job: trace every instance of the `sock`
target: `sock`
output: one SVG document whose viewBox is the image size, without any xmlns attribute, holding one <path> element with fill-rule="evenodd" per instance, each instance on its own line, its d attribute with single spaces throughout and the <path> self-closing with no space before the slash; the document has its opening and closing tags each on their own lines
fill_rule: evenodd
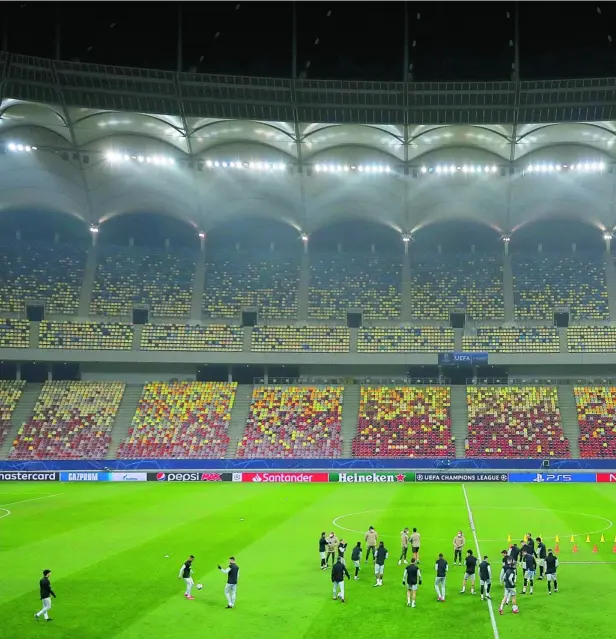
<svg viewBox="0 0 616 639">
<path fill-rule="evenodd" d="M 549 581 L 547 582 L 548 592 L 551 592 L 551 582 Z"/>
<path fill-rule="evenodd" d="M 345 585 L 343 580 L 339 585 L 339 591 L 341 599 L 344 599 L 344 589 Z"/>
<path fill-rule="evenodd" d="M 482 597 L 484 594 L 484 587 L 485 586 L 481 585 L 480 590 Z"/>
<path fill-rule="evenodd" d="M 446 593 L 446 588 L 444 584 L 442 587 L 442 598 L 445 599 Z"/>
<path fill-rule="evenodd" d="M 554 589 L 555 591 L 558 590 L 558 587 L 556 579 L 554 582 Z"/>
<path fill-rule="evenodd" d="M 487 594 L 489 594 L 491 589 L 491 583 L 487 585 Z"/>
<path fill-rule="evenodd" d="M 526 588 L 528 584 L 528 581 L 525 577 L 524 579 L 524 583 L 523 581 L 524 588 Z"/>
<path fill-rule="evenodd" d="M 357 577 L 359 573 L 359 569 L 357 566 L 355 569 L 355 577 Z"/>
<path fill-rule="evenodd" d="M 532 592 L 534 585 L 534 580 L 531 579 L 530 582 L 530 588 Z"/>
<path fill-rule="evenodd" d="M 544 569 L 541 565 L 539 570 L 540 572 L 540 577 L 543 577 L 544 571 Z"/>
<path fill-rule="evenodd" d="M 440 591 L 439 586 L 435 585 L 435 589 L 438 597 L 440 598 L 442 596 Z"/>
</svg>

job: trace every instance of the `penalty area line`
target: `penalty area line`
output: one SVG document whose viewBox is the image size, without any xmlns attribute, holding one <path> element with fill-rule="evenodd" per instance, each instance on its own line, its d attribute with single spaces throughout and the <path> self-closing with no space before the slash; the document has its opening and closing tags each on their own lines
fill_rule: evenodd
<svg viewBox="0 0 616 639">
<path fill-rule="evenodd" d="M 63 495 L 65 493 L 56 493 L 28 499 L 10 502 L 4 504 L 0 504 L 0 508 L 19 504 L 26 503 L 39 500 L 46 499 Z"/>
<path fill-rule="evenodd" d="M 470 526 L 475 544 L 478 560 L 482 557 L 473 516 L 467 493 L 464 483 L 462 485 L 462 489 L 466 507 Z M 494 639 L 499 639 L 499 634 L 497 626 L 491 598 L 487 600 L 489 614 L 493 632 Z"/>
</svg>

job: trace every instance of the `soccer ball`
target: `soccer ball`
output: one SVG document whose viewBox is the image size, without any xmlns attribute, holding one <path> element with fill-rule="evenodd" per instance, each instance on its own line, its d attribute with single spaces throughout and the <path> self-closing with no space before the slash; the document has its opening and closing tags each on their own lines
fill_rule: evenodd
<svg viewBox="0 0 616 639">
<path fill-rule="evenodd" d="M 203 586 L 202 584 L 197 584 L 197 586 L 196 586 L 198 590 L 200 590 L 204 587 Z"/>
</svg>

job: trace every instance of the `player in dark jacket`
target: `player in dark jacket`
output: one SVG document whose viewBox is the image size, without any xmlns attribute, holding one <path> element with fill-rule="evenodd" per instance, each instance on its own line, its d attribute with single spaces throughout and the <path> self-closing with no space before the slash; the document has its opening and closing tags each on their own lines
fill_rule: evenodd
<svg viewBox="0 0 616 639">
<path fill-rule="evenodd" d="M 333 585 L 333 600 L 340 598 L 341 602 L 345 603 L 344 588 L 344 579 L 345 575 L 350 580 L 350 575 L 346 567 L 342 562 L 340 555 L 332 567 L 331 578 Z"/>
</svg>

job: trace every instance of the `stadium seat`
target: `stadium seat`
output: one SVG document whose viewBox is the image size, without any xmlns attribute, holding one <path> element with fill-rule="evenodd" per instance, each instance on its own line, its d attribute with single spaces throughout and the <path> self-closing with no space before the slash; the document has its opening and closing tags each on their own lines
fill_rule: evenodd
<svg viewBox="0 0 616 639">
<path fill-rule="evenodd" d="M 454 329 L 439 327 L 425 326 L 408 328 L 402 327 L 367 327 L 358 329 L 358 352 L 363 353 L 402 352 L 428 352 L 433 353 L 454 351 Z"/>
<path fill-rule="evenodd" d="M 577 386 L 574 390 L 580 434 L 579 440 L 580 456 L 584 458 L 616 458 L 616 387 L 583 387 Z"/>
<path fill-rule="evenodd" d="M 61 322 L 43 321 L 40 326 L 39 348 L 58 349 L 114 350 L 128 350 L 132 349 L 133 327 L 129 324 L 89 322 Z"/>
<path fill-rule="evenodd" d="M 152 316 L 159 317 L 189 317 L 191 308 L 193 284 L 196 260 L 196 255 L 189 251 L 182 253 L 157 251 L 133 247 L 101 247 L 94 284 L 90 311 L 92 315 L 121 316 L 131 314 L 134 305 L 149 305 Z"/>
<path fill-rule="evenodd" d="M 25 381 L 1 380 L 0 383 L 0 446 L 2 445 L 11 426 L 11 418 L 25 386 Z"/>
<path fill-rule="evenodd" d="M 476 335 L 463 337 L 463 350 L 467 352 L 520 353 L 557 353 L 560 349 L 558 330 L 552 327 L 526 327 L 516 328 L 482 327 L 476 329 Z"/>
<path fill-rule="evenodd" d="M 237 458 L 331 458 L 340 456 L 342 448 L 341 423 L 343 387 L 327 387 L 280 386 L 256 386 L 253 391 L 252 401 L 246 428 L 242 440 L 238 443 Z"/>
<path fill-rule="evenodd" d="M 555 457 L 566 458 L 571 457 L 568 439 L 565 438 L 562 428 L 557 389 L 552 387 L 508 386 L 510 387 L 467 387 L 469 433 L 465 445 L 466 457 L 539 458 Z"/>
<path fill-rule="evenodd" d="M 29 347 L 30 339 L 30 325 L 28 321 L 23 319 L 16 319 L 9 318 L 5 319 L 0 319 L 0 348 L 25 348 Z"/>
<path fill-rule="evenodd" d="M 256 308 L 263 319 L 297 319 L 297 295 L 299 283 L 299 256 L 293 254 L 289 255 L 276 253 L 256 254 L 238 252 L 233 254 L 209 255 L 206 267 L 203 307 L 204 316 L 210 318 L 237 318 L 242 308 Z"/>
<path fill-rule="evenodd" d="M 572 326 L 567 329 L 567 341 L 568 351 L 572 353 L 593 353 L 616 352 L 616 327 L 610 326 Z"/>
<path fill-rule="evenodd" d="M 54 381 L 45 383 L 35 406 L 32 417 L 20 427 L 9 456 L 13 460 L 62 459 L 104 459 L 111 441 L 111 433 L 124 391 L 125 384 L 121 382 Z"/>
<path fill-rule="evenodd" d="M 243 350 L 243 330 L 240 326 L 217 325 L 157 324 L 148 324 L 143 327 L 141 342 L 141 350 L 156 351 L 231 351 L 238 352 Z"/>
<path fill-rule="evenodd" d="M 251 351 L 256 352 L 333 352 L 348 353 L 350 346 L 350 337 L 349 328 L 342 327 L 311 326 L 307 327 L 293 326 L 267 326 L 265 327 L 255 327 L 252 332 L 252 340 Z"/>
<path fill-rule="evenodd" d="M 237 383 L 192 382 L 166 383 L 155 382 L 146 384 L 126 439 L 118 448 L 117 455 L 118 459 L 161 459 L 220 458 L 225 456 L 229 443 L 228 428 L 237 388 Z"/>
<path fill-rule="evenodd" d="M 411 298 L 412 318 L 422 320 L 448 320 L 450 312 L 463 309 L 471 319 L 483 320 L 496 320 L 504 318 L 503 266 L 501 255 L 481 255 L 475 254 L 453 255 L 431 254 L 415 256 L 411 264 Z"/>
<path fill-rule="evenodd" d="M 0 244 L 0 312 L 24 313 L 26 301 L 44 302 L 47 314 L 73 314 L 77 312 L 86 259 L 86 250 L 78 246 L 40 243 L 25 244 L 20 241 Z"/>
<path fill-rule="evenodd" d="M 607 287 L 605 277 L 605 266 L 603 257 L 600 252 L 596 254 L 579 254 L 563 256 L 538 254 L 530 255 L 514 255 L 512 261 L 515 311 L 517 319 L 552 320 L 555 307 L 567 307 L 573 319 L 606 320 L 609 316 Z"/>
<path fill-rule="evenodd" d="M 451 434 L 450 395 L 449 387 L 362 387 L 361 392 L 357 435 L 353 440 L 352 451 L 353 457 L 390 457 L 401 458 L 424 457 L 455 457 L 455 441 Z"/>
<path fill-rule="evenodd" d="M 402 260 L 371 254 L 365 255 L 337 253 L 311 255 L 310 264 L 309 297 L 309 317 L 321 320 L 346 319 L 346 312 L 351 309 L 360 309 L 365 319 L 398 319 L 401 311 L 401 298 Z"/>
</svg>

